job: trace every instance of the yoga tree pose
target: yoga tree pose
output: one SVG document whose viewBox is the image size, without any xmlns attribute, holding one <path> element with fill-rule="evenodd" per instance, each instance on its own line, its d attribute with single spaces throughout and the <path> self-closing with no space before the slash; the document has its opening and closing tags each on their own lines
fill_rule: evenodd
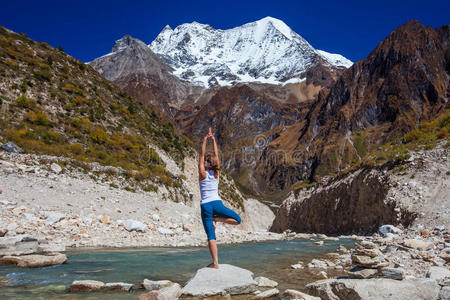
<svg viewBox="0 0 450 300">
<path fill-rule="evenodd" d="M 215 228 L 215 222 L 221 222 L 234 225 L 237 225 L 241 223 L 241 219 L 238 214 L 229 208 L 225 207 L 221 199 L 218 194 L 218 189 L 220 170 L 220 165 L 217 146 L 214 136 L 212 134 L 210 127 L 208 134 L 204 137 L 199 162 L 199 181 L 201 197 L 201 216 L 205 232 L 207 236 L 209 249 L 213 262 L 206 267 L 219 268 L 218 257 L 218 251 L 216 243 Z M 208 139 L 212 140 L 214 152 L 214 156 L 209 155 L 205 155 L 207 141 Z"/>
</svg>

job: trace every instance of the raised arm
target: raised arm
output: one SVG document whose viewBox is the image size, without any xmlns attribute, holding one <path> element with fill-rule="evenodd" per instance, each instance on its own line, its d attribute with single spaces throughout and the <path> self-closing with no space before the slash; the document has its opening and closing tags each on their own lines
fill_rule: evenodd
<svg viewBox="0 0 450 300">
<path fill-rule="evenodd" d="M 199 179 L 200 181 L 206 178 L 205 164 L 204 157 L 205 159 L 206 146 L 207 140 L 209 135 L 208 135 L 204 137 L 203 141 L 200 155 L 199 160 L 199 167 L 198 165 L 199 173 Z"/>
<path fill-rule="evenodd" d="M 213 135 L 211 133 L 211 138 L 213 142 L 213 147 L 215 158 L 217 164 L 217 168 L 219 171 L 220 167 L 220 163 L 219 158 L 217 145 L 215 139 Z"/>
</svg>

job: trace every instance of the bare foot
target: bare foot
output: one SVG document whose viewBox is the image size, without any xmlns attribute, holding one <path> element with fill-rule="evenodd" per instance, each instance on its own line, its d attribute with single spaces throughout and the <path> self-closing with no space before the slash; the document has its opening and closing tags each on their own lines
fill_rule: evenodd
<svg viewBox="0 0 450 300">
<path fill-rule="evenodd" d="M 209 268 L 214 268 L 219 269 L 219 264 L 212 263 L 207 266 Z"/>
</svg>

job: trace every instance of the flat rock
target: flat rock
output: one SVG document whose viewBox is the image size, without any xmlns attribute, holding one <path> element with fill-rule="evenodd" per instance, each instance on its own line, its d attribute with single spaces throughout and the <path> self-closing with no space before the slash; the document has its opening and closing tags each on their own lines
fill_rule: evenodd
<svg viewBox="0 0 450 300">
<path fill-rule="evenodd" d="M 0 237 L 0 256 L 11 255 L 15 256 L 34 253 L 38 251 L 38 241 L 35 237 L 25 234 L 18 235 L 11 237 Z"/>
<path fill-rule="evenodd" d="M 145 289 L 150 291 L 159 289 L 170 286 L 171 285 L 175 283 L 169 280 L 162 280 L 154 281 L 146 279 L 144 279 L 142 284 Z"/>
<path fill-rule="evenodd" d="M 121 282 L 114 282 L 110 283 L 106 283 L 103 287 L 103 289 L 108 290 L 117 290 L 121 291 L 128 292 L 132 289 L 133 285 L 133 284 Z"/>
<path fill-rule="evenodd" d="M 279 294 L 279 290 L 275 288 L 273 288 L 257 294 L 251 299 L 263 299 L 270 298 L 274 296 Z"/>
<path fill-rule="evenodd" d="M 289 300 L 293 299 L 298 300 L 322 300 L 318 297 L 312 296 L 296 290 L 290 289 L 288 289 L 283 292 L 281 299 L 285 300 Z"/>
<path fill-rule="evenodd" d="M 1 144 L 0 142 L 0 149 L 2 149 L 8 152 L 17 153 L 23 153 L 23 150 L 12 142 L 10 141 L 5 144 Z"/>
<path fill-rule="evenodd" d="M 185 287 L 183 289 L 183 294 L 198 297 L 217 295 L 223 295 L 228 294 L 232 295 L 237 294 L 248 294 L 256 291 L 257 283 L 253 278 L 253 273 L 247 270 L 231 265 L 225 264 L 221 264 L 219 269 L 211 268 L 206 268 L 199 269 L 193 278 L 189 280 Z"/>
<path fill-rule="evenodd" d="M 375 279 L 330 279 L 322 280 L 311 283 L 306 286 L 306 290 L 311 294 L 319 297 L 323 300 L 335 300 L 339 299 L 352 300 L 373 300 L 384 299 L 397 300 L 412 299 L 433 300 L 437 299 L 440 288 L 435 280 L 427 279 L 408 279 L 402 280 L 382 279 L 379 278 Z"/>
<path fill-rule="evenodd" d="M 258 286 L 261 287 L 274 287 L 278 286 L 278 284 L 277 282 L 265 277 L 259 276 L 261 277 L 256 277 L 255 280 L 256 281 Z"/>
<path fill-rule="evenodd" d="M 404 278 L 404 270 L 400 268 L 395 268 L 383 267 L 385 268 L 381 268 L 380 273 L 382 277 L 397 280 L 403 280 Z"/>
<path fill-rule="evenodd" d="M 403 244 L 404 246 L 418 250 L 428 250 L 432 248 L 433 248 L 433 243 L 431 242 L 426 241 L 417 239 L 408 239 L 403 242 Z"/>
<path fill-rule="evenodd" d="M 173 235 L 176 233 L 170 229 L 160 227 L 158 229 L 157 227 L 157 231 L 161 234 L 166 235 Z"/>
<path fill-rule="evenodd" d="M 389 264 L 381 257 L 372 257 L 361 255 L 355 255 L 355 254 L 351 256 L 351 258 L 353 263 L 360 267 L 367 268 L 377 268 L 382 266 L 386 266 Z"/>
<path fill-rule="evenodd" d="M 350 278 L 357 279 L 366 279 L 375 277 L 378 273 L 378 270 L 376 269 L 365 268 L 355 267 L 348 271 L 348 275 Z"/>
<path fill-rule="evenodd" d="M 64 254 L 58 253 L 50 253 L 45 255 L 34 254 L 19 256 L 5 256 L 0 259 L 0 262 L 4 264 L 9 264 L 16 265 L 22 267 L 27 267 L 32 268 L 49 266 L 66 263 L 68 257 Z"/>
<path fill-rule="evenodd" d="M 94 280 L 75 280 L 77 281 L 73 281 L 70 287 L 70 291 L 73 292 L 88 292 L 92 291 L 101 290 L 105 285 L 103 282 Z"/>
<path fill-rule="evenodd" d="M 177 283 L 175 283 L 171 285 L 163 288 L 159 290 L 157 290 L 142 294 L 139 296 L 139 300 L 175 300 L 179 298 L 182 294 L 182 290 L 181 286 Z"/>
</svg>

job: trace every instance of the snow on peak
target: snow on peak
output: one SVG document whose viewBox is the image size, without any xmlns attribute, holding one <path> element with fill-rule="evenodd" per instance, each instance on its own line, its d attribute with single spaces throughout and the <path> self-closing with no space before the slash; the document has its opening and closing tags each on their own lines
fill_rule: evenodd
<svg viewBox="0 0 450 300">
<path fill-rule="evenodd" d="M 226 30 L 216 29 L 209 25 L 196 22 L 182 24 L 173 29 L 167 25 L 149 46 L 152 51 L 160 55 L 174 69 L 173 74 L 192 83 L 208 87 L 212 81 L 216 81 L 221 85 L 231 85 L 237 82 L 250 82 L 255 81 L 279 84 L 289 79 L 299 77 L 312 66 L 318 63 L 318 57 L 322 57 L 325 62 L 334 67 L 348 65 L 348 60 L 337 54 L 332 54 L 317 51 L 304 39 L 282 21 L 272 17 L 266 17 L 259 20 Z"/>
<path fill-rule="evenodd" d="M 316 50 L 319 55 L 329 64 L 338 67 L 343 67 L 348 68 L 352 66 L 353 62 L 343 56 L 339 54 L 330 53 L 320 50 Z"/>
</svg>

